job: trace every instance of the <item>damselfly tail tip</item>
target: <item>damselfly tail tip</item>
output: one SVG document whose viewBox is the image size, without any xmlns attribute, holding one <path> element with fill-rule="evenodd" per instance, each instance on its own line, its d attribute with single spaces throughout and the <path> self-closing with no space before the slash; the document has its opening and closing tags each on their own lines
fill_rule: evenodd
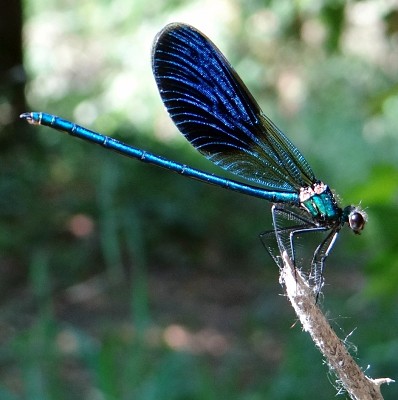
<svg viewBox="0 0 398 400">
<path fill-rule="evenodd" d="M 36 113 L 30 112 L 27 112 L 20 114 L 20 119 L 26 120 L 29 124 L 38 125 L 40 124 L 40 120 L 36 119 L 34 115 Z"/>
</svg>

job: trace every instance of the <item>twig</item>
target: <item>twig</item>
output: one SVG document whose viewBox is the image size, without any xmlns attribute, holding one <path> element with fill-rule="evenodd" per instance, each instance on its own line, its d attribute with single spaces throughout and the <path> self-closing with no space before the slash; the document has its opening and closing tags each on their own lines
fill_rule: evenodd
<svg viewBox="0 0 398 400">
<path fill-rule="evenodd" d="M 380 385 L 384 383 L 388 384 L 394 382 L 393 380 L 388 378 L 372 379 L 367 377 L 348 352 L 345 347 L 343 342 L 338 338 L 318 306 L 315 301 L 312 289 L 302 276 L 299 271 L 295 269 L 286 252 L 282 254 L 284 266 L 281 270 L 280 279 L 281 284 L 285 286 L 287 295 L 302 325 L 303 329 L 309 333 L 312 339 L 327 361 L 330 369 L 338 376 L 343 386 L 353 400 L 383 400 L 380 390 Z"/>
</svg>

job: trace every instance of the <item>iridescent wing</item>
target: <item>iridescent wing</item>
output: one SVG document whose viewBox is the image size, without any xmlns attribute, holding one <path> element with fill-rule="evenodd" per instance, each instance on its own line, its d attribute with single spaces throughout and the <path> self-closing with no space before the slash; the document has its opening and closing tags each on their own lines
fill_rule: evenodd
<svg viewBox="0 0 398 400">
<path fill-rule="evenodd" d="M 176 126 L 193 146 L 212 162 L 239 176 L 269 188 L 292 192 L 297 192 L 299 188 L 313 183 L 315 178 L 311 168 L 303 156 L 284 134 L 263 114 L 259 106 L 238 75 L 223 55 L 209 39 L 193 27 L 182 24 L 169 24 L 158 34 L 153 45 L 152 58 L 153 71 L 163 102 Z"/>
</svg>

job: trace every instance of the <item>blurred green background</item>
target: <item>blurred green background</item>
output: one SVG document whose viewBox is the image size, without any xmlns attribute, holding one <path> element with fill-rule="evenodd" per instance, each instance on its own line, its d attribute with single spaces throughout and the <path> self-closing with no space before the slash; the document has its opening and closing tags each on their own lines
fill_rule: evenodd
<svg viewBox="0 0 398 400">
<path fill-rule="evenodd" d="M 0 361 L 0 399 L 66 399 L 196 399 L 329 399 L 334 397 L 338 386 L 306 334 L 302 333 L 278 283 L 278 271 L 258 240 L 258 234 L 271 228 L 269 203 L 194 182 L 169 172 L 131 160 L 42 127 L 35 128 L 18 121 L 19 113 L 30 110 L 54 113 L 147 150 L 208 171 L 223 173 L 193 150 L 172 125 L 162 105 L 151 72 L 151 44 L 156 33 L 168 22 L 181 21 L 198 27 L 218 45 L 237 70 L 265 111 L 302 151 L 320 179 L 337 189 L 343 204 L 361 203 L 370 217 L 365 232 L 359 237 L 344 229 L 327 264 L 325 294 L 321 304 L 341 338 L 347 340 L 352 353 L 369 376 L 397 378 L 398 366 L 398 132 L 398 3 L 377 1 L 197 0 L 146 1 L 26 0 L 23 4 L 12 2 L 2 10 L 2 58 L 0 88 L 0 272 L 1 276 Z M 398 398 L 397 384 L 382 388 L 386 400 Z M 21 64 L 21 34 L 26 83 Z"/>
</svg>

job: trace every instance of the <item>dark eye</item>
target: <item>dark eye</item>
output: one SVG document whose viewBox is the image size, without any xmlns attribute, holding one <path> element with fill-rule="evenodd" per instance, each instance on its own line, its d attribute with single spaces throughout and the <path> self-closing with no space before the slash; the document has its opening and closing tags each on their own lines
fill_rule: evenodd
<svg viewBox="0 0 398 400">
<path fill-rule="evenodd" d="M 360 234 L 360 231 L 364 228 L 366 221 L 366 219 L 362 213 L 358 212 L 354 212 L 349 215 L 349 222 L 348 220 L 351 229 L 352 229 L 355 234 Z"/>
</svg>

